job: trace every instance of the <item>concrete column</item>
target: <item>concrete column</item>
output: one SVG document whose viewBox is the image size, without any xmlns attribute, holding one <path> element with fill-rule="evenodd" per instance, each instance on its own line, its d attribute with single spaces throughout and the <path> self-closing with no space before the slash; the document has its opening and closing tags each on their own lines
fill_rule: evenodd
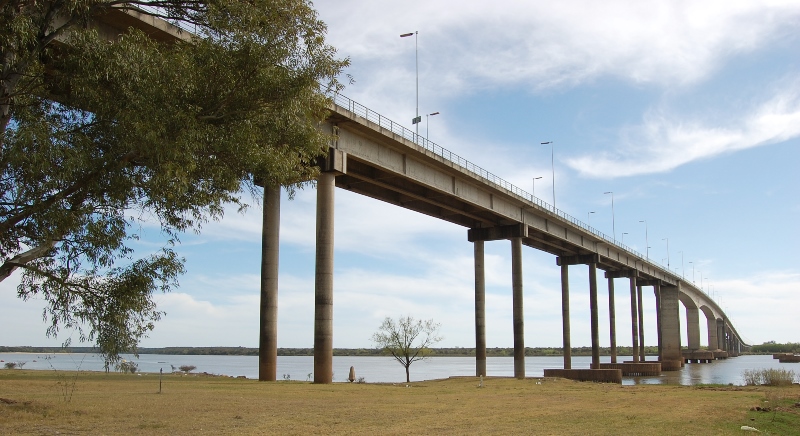
<svg viewBox="0 0 800 436">
<path fill-rule="evenodd" d="M 512 288 L 513 310 L 514 353 L 514 374 L 516 378 L 521 379 L 525 378 L 525 361 L 524 330 L 523 295 L 522 262 L 522 239 L 518 237 L 511 238 L 512 254 Z"/>
<path fill-rule="evenodd" d="M 638 324 L 637 295 L 636 277 L 630 277 L 630 292 L 631 318 L 632 340 L 632 360 L 634 363 L 639 362 L 639 333 Z"/>
<path fill-rule="evenodd" d="M 700 337 L 699 314 L 699 309 L 687 307 L 686 310 L 687 332 L 687 346 L 690 351 L 694 351 L 700 349 Z"/>
<path fill-rule="evenodd" d="M 637 293 L 638 319 L 639 341 L 639 345 L 640 361 L 643 362 L 645 361 L 645 342 L 643 324 L 643 311 L 642 290 L 642 286 L 638 285 L 637 288 Z"/>
<path fill-rule="evenodd" d="M 599 369 L 600 362 L 599 343 L 599 326 L 598 303 L 597 276 L 597 267 L 596 263 L 589 263 L 589 272 L 591 324 L 592 350 L 592 364 L 591 368 Z"/>
<path fill-rule="evenodd" d="M 713 318 L 706 317 L 707 324 L 708 340 L 708 350 L 713 351 L 719 348 L 718 343 L 717 328 L 717 324 L 716 319 L 712 317 Z"/>
<path fill-rule="evenodd" d="M 475 289 L 475 320 L 476 342 L 476 376 L 486 376 L 486 345 L 485 322 L 485 284 L 484 241 L 474 241 L 474 248 Z"/>
<path fill-rule="evenodd" d="M 608 285 L 609 313 L 610 347 L 611 363 L 617 363 L 616 335 L 615 314 L 614 278 L 608 278 Z"/>
<path fill-rule="evenodd" d="M 729 345 L 729 338 L 727 334 L 727 329 L 725 324 L 725 320 L 723 318 L 722 323 L 722 336 L 724 340 L 723 341 L 723 351 L 728 351 L 730 350 Z"/>
<path fill-rule="evenodd" d="M 725 339 L 724 332 L 723 323 L 722 319 L 717 319 L 716 322 L 717 338 L 717 349 L 722 350 L 724 349 L 724 343 Z"/>
<path fill-rule="evenodd" d="M 264 186 L 264 193 L 262 228 L 262 245 L 261 268 L 259 329 L 259 381 L 275 381 L 277 376 L 277 312 L 278 290 L 279 250 L 280 205 L 280 186 Z"/>
<path fill-rule="evenodd" d="M 660 286 L 657 282 L 654 286 L 654 293 L 656 304 L 656 315 L 657 331 L 656 329 L 657 337 L 657 346 L 658 360 L 661 360 L 663 348 L 663 342 L 662 337 L 660 301 L 661 301 Z"/>
<path fill-rule="evenodd" d="M 660 289 L 660 302 L 662 341 L 662 367 L 665 370 L 678 370 L 681 368 L 682 358 L 680 339 L 680 329 L 678 287 L 672 286 L 662 286 Z"/>
<path fill-rule="evenodd" d="M 319 176 L 317 186 L 316 245 L 315 302 L 314 347 L 314 383 L 332 383 L 333 371 L 332 367 L 333 333 L 333 282 L 334 260 L 334 206 L 335 174 L 331 172 L 322 172 Z"/>
<path fill-rule="evenodd" d="M 562 329 L 563 347 L 564 369 L 571 369 L 571 349 L 570 318 L 569 295 L 569 287 L 568 264 L 561 264 L 561 271 L 562 303 Z"/>
</svg>

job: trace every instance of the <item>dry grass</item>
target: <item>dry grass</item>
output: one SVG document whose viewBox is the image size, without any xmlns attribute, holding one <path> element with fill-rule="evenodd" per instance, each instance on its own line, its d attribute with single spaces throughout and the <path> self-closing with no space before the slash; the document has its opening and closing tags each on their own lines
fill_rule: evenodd
<svg viewBox="0 0 800 436">
<path fill-rule="evenodd" d="M 262 383 L 250 380 L 194 376 L 164 376 L 163 393 L 158 394 L 158 375 L 137 376 L 117 374 L 81 373 L 75 380 L 75 390 L 70 401 L 65 401 L 64 386 L 72 383 L 72 379 L 46 371 L 0 370 L 0 397 L 15 403 L 0 402 L 0 434 L 197 434 L 403 434 L 424 432 L 430 434 L 690 434 L 734 434 L 743 425 L 751 425 L 749 408 L 764 401 L 766 387 L 700 388 L 673 386 L 621 386 L 556 380 L 488 378 L 480 389 L 476 378 L 462 378 L 406 384 L 347 384 L 317 385 L 301 382 Z M 792 386 L 781 395 L 800 399 L 800 387 Z"/>
</svg>

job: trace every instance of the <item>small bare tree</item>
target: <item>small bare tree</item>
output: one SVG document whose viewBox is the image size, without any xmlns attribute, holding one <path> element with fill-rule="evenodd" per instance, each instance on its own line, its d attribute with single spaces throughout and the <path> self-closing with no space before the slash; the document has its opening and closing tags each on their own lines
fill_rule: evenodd
<svg viewBox="0 0 800 436">
<path fill-rule="evenodd" d="M 401 317 L 396 322 L 391 317 L 386 317 L 376 333 L 372 335 L 372 340 L 378 348 L 382 348 L 386 353 L 391 354 L 406 370 L 406 381 L 410 383 L 409 367 L 413 362 L 424 359 L 430 355 L 429 347 L 443 339 L 439 334 L 440 325 L 432 320 L 416 320 L 411 316 Z"/>
</svg>

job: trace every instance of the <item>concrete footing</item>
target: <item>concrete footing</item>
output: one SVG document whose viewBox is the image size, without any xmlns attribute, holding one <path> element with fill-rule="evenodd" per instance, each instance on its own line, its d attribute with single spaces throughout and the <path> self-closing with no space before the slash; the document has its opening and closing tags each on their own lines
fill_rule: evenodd
<svg viewBox="0 0 800 436">
<path fill-rule="evenodd" d="M 710 351 L 698 350 L 693 351 L 684 351 L 682 354 L 685 363 L 709 363 L 716 359 L 715 358 L 714 352 Z"/>
<path fill-rule="evenodd" d="M 714 352 L 713 350 L 714 358 L 717 359 L 726 359 L 729 357 L 728 352 L 721 350 L 715 350 Z"/>
<path fill-rule="evenodd" d="M 644 363 L 640 362 L 634 363 L 601 363 L 598 369 L 619 369 L 622 373 L 623 376 L 657 376 L 661 374 L 661 362 L 650 362 Z"/>
<path fill-rule="evenodd" d="M 619 369 L 544 369 L 544 377 L 556 377 L 579 381 L 589 381 L 605 383 L 613 383 L 622 384 L 622 371 Z"/>
<path fill-rule="evenodd" d="M 782 363 L 796 363 L 800 362 L 800 355 L 796 355 L 788 354 L 778 358 L 779 362 Z"/>
<path fill-rule="evenodd" d="M 664 360 L 660 362 L 662 371 L 676 371 L 681 370 L 684 364 L 683 360 Z"/>
</svg>

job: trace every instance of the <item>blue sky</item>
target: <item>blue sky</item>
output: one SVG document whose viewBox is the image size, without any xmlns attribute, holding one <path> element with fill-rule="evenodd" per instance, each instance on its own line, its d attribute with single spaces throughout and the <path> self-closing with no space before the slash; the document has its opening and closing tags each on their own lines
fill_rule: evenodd
<svg viewBox="0 0 800 436">
<path fill-rule="evenodd" d="M 800 341 L 800 231 L 800 172 L 800 1 L 545 2 L 541 1 L 459 2 L 321 0 L 314 4 L 329 27 L 329 42 L 351 59 L 354 82 L 343 94 L 410 128 L 416 104 L 414 39 L 398 35 L 418 30 L 420 134 L 530 192 L 536 176 L 535 195 L 552 203 L 551 148 L 539 143 L 554 140 L 556 206 L 607 234 L 612 235 L 611 190 L 617 238 L 641 253 L 646 252 L 645 219 L 651 257 L 702 286 L 718 300 L 746 341 Z M 336 193 L 334 347 L 370 347 L 370 337 L 385 316 L 409 315 L 441 322 L 444 346 L 474 347 L 474 297 L 472 248 L 465 229 L 338 189 Z M 222 221 L 205 225 L 202 235 L 186 235 L 178 251 L 187 258 L 187 272 L 176 292 L 158 296 L 159 307 L 168 313 L 141 346 L 257 346 L 261 209 L 257 201 L 245 215 L 231 208 Z M 282 203 L 279 315 L 279 347 L 313 347 L 314 219 L 315 189 L 310 185 Z M 560 272 L 552 255 L 523 249 L 526 346 L 561 346 Z M 486 243 L 488 347 L 512 347 L 510 242 Z M 0 284 L 3 326 L 0 345 L 57 345 L 70 334 L 47 340 L 39 301 L 18 301 L 12 278 Z M 570 268 L 572 345 L 590 345 L 588 267 Z M 627 281 L 616 281 L 618 345 L 631 344 Z M 645 335 L 647 344 L 655 344 L 654 298 L 645 287 Z M 608 346 L 607 287 L 600 281 L 601 345 Z M 161 245 L 160 234 L 144 228 L 142 252 Z"/>
</svg>

